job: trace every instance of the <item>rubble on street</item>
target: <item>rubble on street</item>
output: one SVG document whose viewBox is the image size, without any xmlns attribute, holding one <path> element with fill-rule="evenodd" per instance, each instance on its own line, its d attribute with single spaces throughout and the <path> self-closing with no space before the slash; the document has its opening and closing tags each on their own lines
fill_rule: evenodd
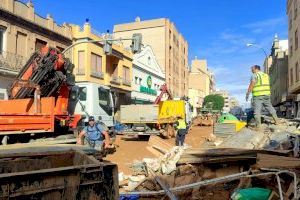
<svg viewBox="0 0 300 200">
<path fill-rule="evenodd" d="M 133 167 L 133 175 L 128 177 L 128 185 L 122 188 L 120 193 L 121 197 L 129 197 L 133 195 L 137 196 L 141 199 L 173 199 L 183 199 L 188 196 L 192 199 L 240 199 L 244 195 L 250 196 L 254 194 L 268 197 L 264 199 L 297 199 L 300 197 L 299 182 L 299 171 L 300 167 L 299 150 L 299 138 L 297 134 L 299 123 L 285 120 L 281 125 L 265 124 L 263 131 L 257 131 L 250 128 L 243 128 L 239 132 L 227 134 L 224 128 L 224 136 L 210 136 L 201 146 L 197 148 L 186 146 L 169 148 L 168 151 L 157 149 L 161 155 L 157 158 L 144 158 L 143 160 L 134 162 Z M 213 145 L 216 140 L 221 140 L 220 145 Z M 156 148 L 151 141 L 148 145 L 154 149 Z M 157 137 L 155 141 L 159 144 Z M 161 141 L 162 145 L 166 142 Z M 139 178 L 134 179 L 135 175 Z"/>
</svg>

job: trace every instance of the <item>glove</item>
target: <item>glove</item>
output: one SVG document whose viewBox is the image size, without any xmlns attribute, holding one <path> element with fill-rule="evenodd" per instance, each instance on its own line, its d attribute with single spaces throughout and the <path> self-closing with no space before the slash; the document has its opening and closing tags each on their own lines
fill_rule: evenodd
<svg viewBox="0 0 300 200">
<path fill-rule="evenodd" d="M 249 99 L 249 93 L 247 91 L 246 96 L 245 100 L 246 99 L 247 102 Z"/>
</svg>

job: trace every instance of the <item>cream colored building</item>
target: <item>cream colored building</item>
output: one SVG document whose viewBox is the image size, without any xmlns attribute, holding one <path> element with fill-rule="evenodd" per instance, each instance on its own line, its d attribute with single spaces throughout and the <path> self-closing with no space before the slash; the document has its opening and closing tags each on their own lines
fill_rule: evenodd
<svg viewBox="0 0 300 200">
<path fill-rule="evenodd" d="M 299 10 L 300 2 L 296 0 L 287 0 L 287 8 L 286 13 L 288 16 L 288 41 L 289 47 L 288 54 L 288 92 L 292 95 L 294 95 L 292 106 L 293 106 L 292 113 L 292 117 L 300 117 L 300 76 L 299 78 L 300 72 L 299 66 L 300 62 L 300 48 L 299 39 L 300 25 L 300 21 Z"/>
<path fill-rule="evenodd" d="M 230 109 L 236 107 L 236 106 L 240 106 L 239 103 L 238 99 L 235 97 L 231 97 L 233 96 L 229 97 L 229 107 Z"/>
<path fill-rule="evenodd" d="M 157 59 L 158 63 L 162 68 L 162 70 L 165 75 L 166 82 L 168 86 L 174 97 L 180 97 L 187 96 L 188 92 L 188 44 L 182 35 L 176 28 L 175 24 L 168 19 L 165 18 L 141 21 L 138 16 L 135 21 L 130 23 L 120 24 L 114 26 L 114 37 L 117 38 L 121 37 L 124 38 L 131 38 L 134 33 L 141 33 L 143 38 L 142 40 L 144 45 L 150 45 L 154 52 Z M 130 41 L 123 43 L 127 46 L 130 46 Z"/>
<path fill-rule="evenodd" d="M 189 74 L 189 89 L 188 96 L 192 105 L 194 109 L 193 113 L 197 113 L 202 106 L 203 106 L 204 97 L 210 94 L 214 91 L 214 77 L 212 73 L 208 70 L 207 61 L 208 60 L 202 60 L 195 58 L 196 59 L 192 60 L 191 67 Z"/>
<path fill-rule="evenodd" d="M 47 15 L 47 17 L 43 17 L 35 13 L 34 6 L 30 1 L 26 4 L 16 0 L 0 0 L 0 81 L 0 98 L 2 98 L 8 85 L 12 82 L 13 78 L 28 59 L 32 53 L 43 46 L 47 45 L 53 47 L 55 47 L 61 50 L 72 44 L 72 36 L 70 28 L 66 25 L 57 25 L 51 15 Z"/>
<path fill-rule="evenodd" d="M 223 111 L 225 112 L 229 112 L 231 107 L 230 107 L 231 105 L 229 92 L 226 90 L 218 90 L 214 92 L 213 93 L 213 94 L 217 94 L 223 97 L 224 99 L 224 104 Z"/>
<path fill-rule="evenodd" d="M 108 86 L 113 93 L 116 103 L 117 101 L 116 110 L 122 105 L 130 104 L 131 98 L 130 94 L 132 90 L 132 64 L 133 56 L 131 52 L 125 49 L 121 43 L 114 42 L 112 45 L 112 53 L 108 55 L 104 53 L 103 47 L 103 43 L 83 43 L 76 45 L 72 49 L 72 61 L 75 65 L 74 72 L 76 82 L 87 82 L 98 83 L 99 85 Z M 108 35 L 98 35 L 92 28 L 91 26 L 87 21 L 82 28 L 77 25 L 70 25 L 72 30 L 74 42 L 79 42 L 87 40 L 95 40 L 99 41 L 105 37 L 111 37 Z"/>
<path fill-rule="evenodd" d="M 286 113 L 289 115 L 287 112 L 287 108 L 289 107 L 291 101 L 290 96 L 288 92 L 288 40 L 279 40 L 278 36 L 276 35 L 273 42 L 271 50 L 271 53 L 269 57 L 269 60 L 271 60 L 269 71 L 270 78 L 271 92 L 271 100 L 272 104 L 276 109 L 279 114 L 283 114 Z"/>
</svg>

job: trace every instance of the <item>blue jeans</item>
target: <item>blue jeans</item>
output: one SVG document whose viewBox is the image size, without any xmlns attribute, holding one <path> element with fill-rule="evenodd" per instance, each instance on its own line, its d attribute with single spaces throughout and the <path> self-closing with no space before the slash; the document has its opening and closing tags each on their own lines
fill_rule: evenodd
<svg viewBox="0 0 300 200">
<path fill-rule="evenodd" d="M 91 140 L 87 137 L 85 137 L 84 144 L 98 151 L 102 151 L 103 149 L 103 141 L 97 140 L 96 141 L 92 140 Z"/>
<path fill-rule="evenodd" d="M 275 121 L 276 123 L 278 120 L 278 118 L 275 110 L 271 103 L 270 96 L 264 95 L 263 96 L 259 96 L 253 97 L 254 116 L 256 123 L 257 127 L 260 127 L 261 125 L 261 114 L 263 106 L 265 107 L 265 108 L 271 115 Z"/>
<path fill-rule="evenodd" d="M 176 146 L 183 146 L 185 138 L 186 133 L 186 129 L 178 129 L 176 137 Z"/>
</svg>

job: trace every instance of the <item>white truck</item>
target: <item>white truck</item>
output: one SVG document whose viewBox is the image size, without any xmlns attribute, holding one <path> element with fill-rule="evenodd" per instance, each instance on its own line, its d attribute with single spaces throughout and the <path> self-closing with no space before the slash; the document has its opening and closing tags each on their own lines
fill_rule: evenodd
<svg viewBox="0 0 300 200">
<path fill-rule="evenodd" d="M 114 125 L 115 102 L 114 101 L 113 95 L 109 87 L 95 83 L 87 82 L 78 82 L 77 84 L 79 91 L 78 102 L 76 103 L 75 110 L 75 114 L 80 114 L 85 117 L 81 122 L 81 127 L 86 125 L 88 121 L 88 116 L 94 116 L 96 120 L 98 120 L 102 122 L 109 128 L 113 127 Z"/>
</svg>

